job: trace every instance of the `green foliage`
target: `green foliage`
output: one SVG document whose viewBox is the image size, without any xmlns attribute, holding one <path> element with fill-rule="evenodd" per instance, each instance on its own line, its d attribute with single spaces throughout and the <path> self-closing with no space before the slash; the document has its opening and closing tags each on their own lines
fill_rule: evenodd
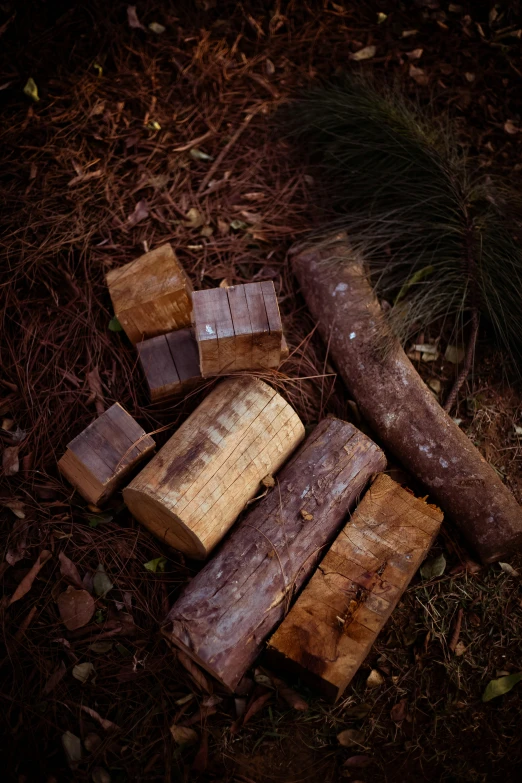
<svg viewBox="0 0 522 783">
<path fill-rule="evenodd" d="M 522 354 L 522 320 L 518 318 L 518 303 L 522 286 L 522 254 L 505 206 L 511 201 L 483 175 L 474 172 L 449 122 L 436 121 L 393 88 L 382 90 L 366 79 L 351 78 L 339 85 L 312 88 L 280 115 L 281 125 L 290 136 L 305 147 L 323 175 L 326 192 L 339 217 L 327 231 L 345 230 L 354 252 L 365 259 L 379 295 L 392 304 L 388 315 L 396 333 L 404 340 L 441 318 L 452 318 L 457 328 L 466 322 L 466 313 L 475 307 L 490 320 L 501 343 L 513 354 Z"/>
</svg>

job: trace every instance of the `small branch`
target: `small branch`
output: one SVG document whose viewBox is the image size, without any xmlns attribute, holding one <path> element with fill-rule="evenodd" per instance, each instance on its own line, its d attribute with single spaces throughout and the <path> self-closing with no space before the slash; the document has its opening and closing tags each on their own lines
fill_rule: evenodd
<svg viewBox="0 0 522 783">
<path fill-rule="evenodd" d="M 449 414 L 453 407 L 460 389 L 466 380 L 472 367 L 479 327 L 479 314 L 477 309 L 473 309 L 472 314 L 472 325 L 471 332 L 468 344 L 463 368 L 457 377 L 447 398 L 443 409 Z"/>
<path fill-rule="evenodd" d="M 456 648 L 459 641 L 462 622 L 464 612 L 462 608 L 459 608 L 454 628 L 448 646 L 451 652 L 454 652 Z"/>
</svg>

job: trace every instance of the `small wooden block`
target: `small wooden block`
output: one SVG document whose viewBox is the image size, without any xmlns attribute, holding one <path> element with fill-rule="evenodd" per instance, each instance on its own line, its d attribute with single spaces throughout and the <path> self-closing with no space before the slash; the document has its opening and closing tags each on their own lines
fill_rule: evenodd
<svg viewBox="0 0 522 783">
<path fill-rule="evenodd" d="M 193 314 L 196 340 L 198 345 L 202 376 L 207 377 L 237 370 L 264 369 L 278 367 L 281 358 L 282 342 L 282 325 L 273 282 L 263 282 L 195 292 L 193 296 Z"/>
<path fill-rule="evenodd" d="M 149 387 L 151 402 L 168 400 L 187 393 L 197 386 L 201 379 L 198 350 L 192 329 L 182 329 L 167 334 L 158 336 L 141 342 L 136 346 L 147 383 Z"/>
<path fill-rule="evenodd" d="M 366 657 L 375 640 L 429 549 L 442 521 L 442 512 L 404 489 L 385 474 L 380 474 L 367 492 L 351 518 L 335 541 L 305 589 L 268 644 L 267 657 L 272 664 L 297 673 L 332 702 L 339 698 Z"/>
<path fill-rule="evenodd" d="M 192 305 L 191 301 L 192 289 L 191 283 L 176 257 L 170 244 L 165 244 L 143 255 L 134 261 L 108 272 L 106 279 L 116 316 L 133 344 L 171 331 L 190 326 Z"/>
<path fill-rule="evenodd" d="M 155 442 L 117 402 L 112 406 L 67 445 L 67 450 L 58 463 L 59 470 L 88 502 L 97 505 L 105 502 L 137 464 L 141 462 L 155 447 Z"/>
</svg>

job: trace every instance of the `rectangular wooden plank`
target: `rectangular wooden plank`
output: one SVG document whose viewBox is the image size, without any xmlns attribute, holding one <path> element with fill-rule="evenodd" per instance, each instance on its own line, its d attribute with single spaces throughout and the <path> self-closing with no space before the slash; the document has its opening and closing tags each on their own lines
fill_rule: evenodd
<svg viewBox="0 0 522 783">
<path fill-rule="evenodd" d="M 266 340 L 267 366 L 275 368 L 279 366 L 281 360 L 282 340 L 282 323 L 274 285 L 272 281 L 267 281 L 260 283 L 262 292 L 268 321 L 269 331 L 269 335 Z"/>
<path fill-rule="evenodd" d="M 196 340 L 199 352 L 201 373 L 204 378 L 219 374 L 219 360 L 216 317 L 219 313 L 219 309 L 214 299 L 212 290 L 194 291 L 193 298 L 193 320 Z"/>
<path fill-rule="evenodd" d="M 226 373 L 234 370 L 235 360 L 235 336 L 229 302 L 226 289 L 222 288 L 217 288 L 212 290 L 213 297 L 216 304 L 216 331 L 218 343 L 219 373 Z"/>
<path fill-rule="evenodd" d="M 198 350 L 193 331 L 192 329 L 182 329 L 165 335 L 181 384 L 185 389 L 187 382 L 194 383 L 201 379 Z"/>
<path fill-rule="evenodd" d="M 270 333 L 268 319 L 264 302 L 263 292 L 260 283 L 252 283 L 244 285 L 247 304 L 251 322 L 252 330 L 252 368 L 264 369 L 268 367 L 268 357 L 266 347 L 266 340 Z"/>
<path fill-rule="evenodd" d="M 252 367 L 252 326 L 249 313 L 244 285 L 232 286 L 226 289 L 234 328 L 236 347 L 234 370 L 248 369 Z"/>
<path fill-rule="evenodd" d="M 429 549 L 442 521 L 441 511 L 419 499 L 384 474 L 380 474 L 365 495 L 352 517 L 336 539 L 307 586 L 268 644 L 267 655 L 269 663 L 297 673 L 319 690 L 328 700 L 335 701 L 342 694 L 368 653 L 375 640 Z"/>
<path fill-rule="evenodd" d="M 169 345 L 167 335 L 161 335 L 138 343 L 136 347 L 149 389 L 152 401 L 163 399 L 180 390 L 181 384 L 180 379 Z"/>
</svg>

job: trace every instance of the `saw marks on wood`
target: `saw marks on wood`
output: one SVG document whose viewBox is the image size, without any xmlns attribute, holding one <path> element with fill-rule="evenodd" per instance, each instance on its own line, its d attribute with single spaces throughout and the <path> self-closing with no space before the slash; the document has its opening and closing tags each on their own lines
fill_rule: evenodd
<svg viewBox="0 0 522 783">
<path fill-rule="evenodd" d="M 334 701 L 341 695 L 364 660 L 375 640 L 429 549 L 443 519 L 441 510 L 417 498 L 382 473 L 372 485 L 320 564 L 316 572 L 290 612 L 269 642 L 267 654 L 270 660 L 298 674 L 320 690 L 327 699 Z"/>
<path fill-rule="evenodd" d="M 277 368 L 281 360 L 282 342 L 282 325 L 273 282 L 263 282 L 195 292 L 193 296 L 193 317 L 200 358 L 201 371 L 204 378 L 237 370 Z"/>
<path fill-rule="evenodd" d="M 109 271 L 106 278 L 115 313 L 120 323 L 133 344 L 146 339 L 191 325 L 191 304 L 192 287 L 170 244 L 165 244 L 143 255 L 134 261 L 119 268 Z"/>
<path fill-rule="evenodd" d="M 125 489 L 124 498 L 133 515 L 161 539 L 192 557 L 204 558 L 221 539 L 250 499 L 257 493 L 262 478 L 276 472 L 304 437 L 304 428 L 297 414 L 276 391 L 251 375 L 226 380 L 216 387 L 182 425 L 146 468 Z"/>
<path fill-rule="evenodd" d="M 66 452 L 58 463 L 59 470 L 87 501 L 96 505 L 103 503 L 115 490 L 132 470 L 137 465 L 155 448 L 155 442 L 117 402 L 112 406 L 68 444 Z"/>
<path fill-rule="evenodd" d="M 202 381 L 199 365 L 199 357 L 197 347 L 192 329 L 180 329 L 180 330 L 139 342 L 136 347 L 149 389 L 151 401 L 156 402 L 174 398 L 181 394 L 186 394 L 197 386 Z"/>
</svg>

